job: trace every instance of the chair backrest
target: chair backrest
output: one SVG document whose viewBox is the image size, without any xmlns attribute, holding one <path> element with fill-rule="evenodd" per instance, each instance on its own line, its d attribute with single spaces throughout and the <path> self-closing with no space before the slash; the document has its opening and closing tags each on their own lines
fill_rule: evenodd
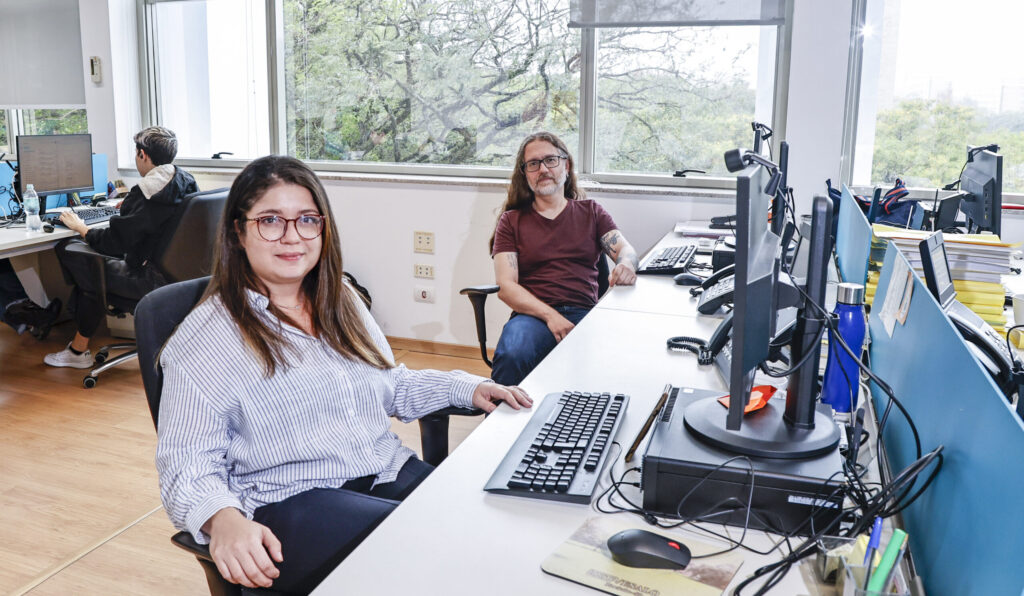
<svg viewBox="0 0 1024 596">
<path fill-rule="evenodd" d="M 160 350 L 186 316 L 198 302 L 209 282 L 209 276 L 166 285 L 151 292 L 141 299 L 135 311 L 135 329 L 139 364 L 147 399 L 154 425 L 156 425 L 162 388 L 162 374 L 157 357 Z"/>
<path fill-rule="evenodd" d="M 217 232 L 228 193 L 227 188 L 213 190 L 193 193 L 183 198 L 174 215 L 167 225 L 167 233 L 161 238 L 154 251 L 152 261 L 169 283 L 202 277 L 210 274 L 212 265 L 213 251 Z"/>
<path fill-rule="evenodd" d="M 610 274 L 609 264 L 607 256 L 602 252 L 599 256 L 596 264 L 598 272 L 598 297 L 601 298 L 609 288 L 609 283 L 608 279 Z"/>
</svg>

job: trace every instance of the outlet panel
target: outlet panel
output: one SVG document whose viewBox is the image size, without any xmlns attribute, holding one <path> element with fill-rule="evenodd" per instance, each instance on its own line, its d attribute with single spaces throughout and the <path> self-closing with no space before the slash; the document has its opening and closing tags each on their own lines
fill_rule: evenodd
<svg viewBox="0 0 1024 596">
<path fill-rule="evenodd" d="M 434 233 L 423 231 L 414 231 L 414 252 L 426 254 L 434 254 L 434 250 L 435 242 Z"/>
<path fill-rule="evenodd" d="M 414 277 L 426 279 L 434 279 L 434 268 L 432 265 L 418 264 L 414 264 Z"/>
</svg>

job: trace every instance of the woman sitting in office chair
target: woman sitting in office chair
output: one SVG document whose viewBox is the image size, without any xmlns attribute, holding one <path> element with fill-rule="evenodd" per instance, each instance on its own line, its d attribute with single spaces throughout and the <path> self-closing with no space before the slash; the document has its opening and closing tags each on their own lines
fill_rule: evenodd
<svg viewBox="0 0 1024 596">
<path fill-rule="evenodd" d="M 213 558 L 224 578 L 246 586 L 301 592 L 310 591 L 420 483 L 431 470 L 389 430 L 390 415 L 407 421 L 452 404 L 491 411 L 503 400 L 516 409 L 533 403 L 521 389 L 504 387 L 463 372 L 414 371 L 392 364 L 393 356 L 383 334 L 352 289 L 343 282 L 341 249 L 334 218 L 321 183 L 305 164 L 291 157 L 269 156 L 250 163 L 234 181 L 225 206 L 210 285 L 203 298 L 165 345 L 161 357 L 165 378 L 159 416 L 157 462 L 163 503 L 175 527 L 190 531 L 201 544 L 209 541 Z"/>
</svg>

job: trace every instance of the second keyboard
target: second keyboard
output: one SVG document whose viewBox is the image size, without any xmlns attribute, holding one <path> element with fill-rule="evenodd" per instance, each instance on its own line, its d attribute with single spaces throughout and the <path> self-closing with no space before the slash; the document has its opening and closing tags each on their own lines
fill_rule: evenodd
<svg viewBox="0 0 1024 596">
<path fill-rule="evenodd" d="M 637 273 L 674 275 L 686 271 L 693 260 L 697 249 L 696 243 L 679 246 L 665 247 L 654 254 L 641 265 Z"/>
</svg>

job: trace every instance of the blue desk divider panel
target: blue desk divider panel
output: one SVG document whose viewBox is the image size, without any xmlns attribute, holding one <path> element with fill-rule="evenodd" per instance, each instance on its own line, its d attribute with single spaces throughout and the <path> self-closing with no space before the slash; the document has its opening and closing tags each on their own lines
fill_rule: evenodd
<svg viewBox="0 0 1024 596">
<path fill-rule="evenodd" d="M 887 250 L 879 282 L 877 299 L 869 320 L 871 369 L 889 385 L 915 421 L 924 453 L 944 444 L 942 468 L 932 485 L 903 514 L 914 563 L 929 595 L 970 595 L 1023 594 L 1024 577 L 1024 424 L 964 343 L 921 279 L 914 275 L 911 301 L 905 324 L 896 323 L 892 337 L 888 336 L 880 315 L 896 259 L 907 260 L 892 243 Z M 894 406 L 883 434 L 886 453 L 894 474 L 916 460 L 913 436 L 905 419 Z M 883 412 L 889 398 L 872 383 L 872 395 L 877 413 Z"/>
<path fill-rule="evenodd" d="M 861 209 L 848 187 L 844 183 L 842 187 L 841 204 L 839 210 L 836 237 L 836 253 L 840 275 L 843 281 L 863 284 L 867 281 L 868 261 L 871 247 L 872 229 Z"/>
<path fill-rule="evenodd" d="M 93 193 L 100 195 L 105 199 L 107 192 L 107 156 L 104 154 L 92 154 L 92 163 L 94 186 Z"/>
</svg>

